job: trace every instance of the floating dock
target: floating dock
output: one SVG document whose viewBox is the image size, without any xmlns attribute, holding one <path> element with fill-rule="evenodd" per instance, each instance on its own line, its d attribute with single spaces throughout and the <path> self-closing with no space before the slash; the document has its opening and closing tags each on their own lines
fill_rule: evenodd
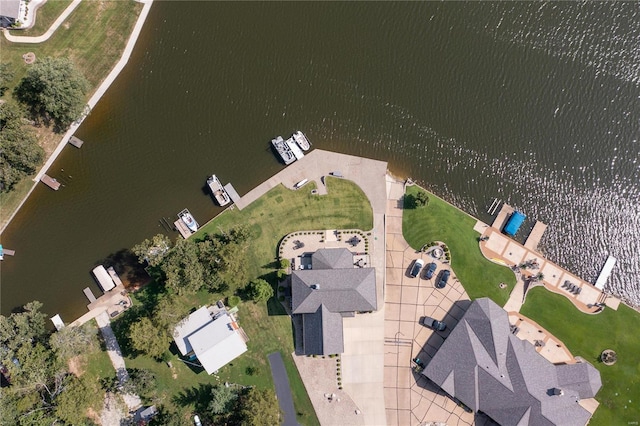
<svg viewBox="0 0 640 426">
<path fill-rule="evenodd" d="M 60 187 L 61 183 L 56 180 L 56 179 L 45 174 L 41 177 L 40 181 L 54 190 L 58 190 Z"/>
<path fill-rule="evenodd" d="M 297 160 L 303 159 L 304 155 L 304 154 L 298 145 L 294 140 L 293 138 L 290 138 L 286 140 L 286 144 L 290 147 L 289 148 Z"/>
<path fill-rule="evenodd" d="M 595 287 L 601 290 L 603 290 L 606 283 L 617 261 L 615 257 L 609 256 L 602 269 L 600 274 L 595 283 Z"/>
<path fill-rule="evenodd" d="M 192 233 L 192 232 L 187 226 L 181 218 L 177 219 L 174 223 L 173 221 L 174 226 L 178 231 L 184 239 L 186 239 L 193 234 Z"/>
<path fill-rule="evenodd" d="M 59 331 L 65 327 L 65 325 L 61 318 L 59 314 L 54 315 L 56 316 L 50 318 L 57 330 Z"/>
<path fill-rule="evenodd" d="M 84 142 L 78 138 L 74 136 L 71 136 L 70 140 L 69 138 L 69 143 L 75 147 L 77 148 L 81 148 Z"/>
<path fill-rule="evenodd" d="M 123 284 L 119 277 L 115 271 L 116 270 L 112 267 L 107 268 L 107 270 L 108 273 L 116 285 L 117 286 L 122 286 Z"/>
<path fill-rule="evenodd" d="M 539 221 L 536 221 L 535 225 L 524 243 L 525 247 L 532 250 L 537 251 L 537 247 L 547 227 L 547 225 Z"/>
<path fill-rule="evenodd" d="M 224 186 L 224 189 L 234 203 L 241 198 L 231 183 L 228 183 L 228 184 Z"/>
<path fill-rule="evenodd" d="M 89 287 L 88 287 L 83 290 L 83 291 L 85 295 L 91 304 L 97 300 L 96 298 Z"/>
</svg>

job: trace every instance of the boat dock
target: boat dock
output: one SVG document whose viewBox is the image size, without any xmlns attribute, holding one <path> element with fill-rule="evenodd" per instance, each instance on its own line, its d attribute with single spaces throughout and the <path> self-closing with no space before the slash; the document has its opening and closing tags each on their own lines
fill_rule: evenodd
<svg viewBox="0 0 640 426">
<path fill-rule="evenodd" d="M 92 303 L 96 301 L 96 298 L 89 287 L 86 287 L 83 291 L 85 295 L 89 301 L 89 303 Z"/>
<path fill-rule="evenodd" d="M 74 136 L 71 136 L 70 140 L 69 138 L 69 143 L 75 147 L 77 148 L 81 148 L 84 142 L 78 138 Z"/>
<path fill-rule="evenodd" d="M 241 198 L 231 183 L 228 183 L 228 184 L 224 186 L 224 189 L 227 193 L 231 199 L 233 203 L 234 203 Z"/>
<path fill-rule="evenodd" d="M 537 220 L 534 226 L 524 243 L 524 246 L 529 249 L 534 251 L 538 251 L 537 247 L 547 227 L 547 225 Z"/>
<path fill-rule="evenodd" d="M 502 230 L 507 221 L 511 214 L 515 211 L 512 207 L 505 203 L 504 203 L 501 208 L 498 214 L 494 220 L 491 226 L 492 227 L 499 230 Z"/>
<path fill-rule="evenodd" d="M 56 314 L 56 315 L 50 318 L 57 330 L 59 331 L 65 327 L 65 325 L 61 318 L 59 314 Z"/>
<path fill-rule="evenodd" d="M 111 265 L 108 269 L 107 267 L 107 271 L 113 280 L 117 287 L 118 286 L 122 286 L 123 284 L 119 277 L 112 266 Z"/>
<path fill-rule="evenodd" d="M 597 279 L 595 285 L 598 289 L 603 290 L 606 283 L 617 261 L 615 257 L 609 256 L 602 269 L 600 274 Z"/>
<path fill-rule="evenodd" d="M 286 139 L 286 143 L 297 160 L 303 159 L 304 155 L 304 154 L 298 145 L 294 140 L 293 138 Z"/>
<path fill-rule="evenodd" d="M 56 179 L 45 174 L 41 177 L 40 181 L 54 190 L 58 190 L 60 187 L 61 183 L 56 180 Z"/>
</svg>

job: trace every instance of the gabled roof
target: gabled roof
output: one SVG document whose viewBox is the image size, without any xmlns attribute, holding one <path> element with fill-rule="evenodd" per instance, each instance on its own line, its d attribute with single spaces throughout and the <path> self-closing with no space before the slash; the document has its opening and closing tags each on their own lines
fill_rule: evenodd
<svg viewBox="0 0 640 426">
<path fill-rule="evenodd" d="M 332 313 L 323 305 L 314 313 L 302 315 L 303 331 L 303 343 L 306 354 L 336 354 L 344 352 L 343 331 L 343 326 L 342 315 L 339 313 Z"/>
<path fill-rule="evenodd" d="M 422 373 L 448 393 L 476 411 L 481 410 L 498 423 L 508 425 L 583 425 L 590 419 L 590 413 L 576 403 L 579 399 L 594 397 L 601 386 L 600 375 L 594 367 L 587 363 L 568 365 L 554 365 L 536 352 L 533 345 L 514 336 L 510 331 L 507 313 L 487 297 L 472 302 L 467 311 L 431 360 Z M 563 395 L 554 395 L 553 388 L 563 390 Z"/>
<path fill-rule="evenodd" d="M 331 312 L 373 311 L 377 309 L 377 303 L 375 287 L 375 270 L 371 268 L 356 268 L 352 266 L 348 269 L 328 269 L 295 271 L 292 275 L 292 310 L 294 314 L 303 313 L 315 313 L 322 304 Z"/>
<path fill-rule="evenodd" d="M 0 16 L 9 17 L 7 18 L 17 19 L 19 18 L 20 4 L 20 0 L 0 0 Z"/>
<path fill-rule="evenodd" d="M 237 326 L 229 314 L 223 313 L 214 320 L 206 307 L 201 307 L 180 323 L 174 330 L 174 340 L 181 354 L 186 355 L 193 351 L 203 367 L 209 375 L 219 369 L 248 350 L 245 341 L 237 331 Z"/>
<path fill-rule="evenodd" d="M 317 270 L 320 269 L 340 269 L 353 268 L 353 253 L 346 249 L 342 248 L 343 249 L 320 249 L 312 254 L 312 261 L 313 269 Z"/>
</svg>

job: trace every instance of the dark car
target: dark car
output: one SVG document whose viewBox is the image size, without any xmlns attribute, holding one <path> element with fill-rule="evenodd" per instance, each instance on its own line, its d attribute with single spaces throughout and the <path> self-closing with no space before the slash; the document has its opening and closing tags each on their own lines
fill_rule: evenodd
<svg viewBox="0 0 640 426">
<path fill-rule="evenodd" d="M 420 271 L 424 264 L 424 261 L 421 259 L 416 259 L 410 273 L 410 275 L 413 279 L 419 275 Z"/>
<path fill-rule="evenodd" d="M 425 269 L 425 278 L 427 279 L 431 279 L 433 276 L 437 268 L 437 265 L 433 262 L 431 263 L 429 263 Z"/>
<path fill-rule="evenodd" d="M 444 331 L 446 328 L 446 324 L 443 322 L 427 316 L 424 316 L 420 318 L 420 324 L 424 326 L 432 329 L 438 331 Z"/>
<path fill-rule="evenodd" d="M 446 285 L 450 275 L 450 271 L 448 270 L 444 270 L 442 273 L 442 274 L 436 285 L 437 288 L 444 288 Z"/>
</svg>

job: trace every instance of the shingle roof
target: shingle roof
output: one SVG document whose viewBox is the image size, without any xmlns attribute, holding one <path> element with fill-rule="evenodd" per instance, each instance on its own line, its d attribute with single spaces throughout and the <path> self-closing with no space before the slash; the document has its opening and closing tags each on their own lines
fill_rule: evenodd
<svg viewBox="0 0 640 426">
<path fill-rule="evenodd" d="M 599 373 L 592 365 L 585 363 L 570 365 L 554 365 L 536 352 L 533 345 L 514 336 L 510 331 L 507 313 L 488 298 L 473 301 L 465 314 L 422 373 L 447 392 L 474 410 L 481 410 L 498 423 L 506 425 L 583 425 L 590 419 L 590 413 L 576 403 L 579 399 L 594 397 L 601 386 Z M 563 389 L 563 395 L 553 395 L 553 388 Z"/>
<path fill-rule="evenodd" d="M 344 351 L 342 318 L 350 313 L 377 310 L 375 270 L 371 268 L 354 268 L 352 253 L 345 249 L 321 249 L 312 255 L 312 270 L 293 271 L 291 278 L 292 310 L 293 315 L 302 315 L 304 352 L 308 354 L 327 354 L 340 353 Z"/>
</svg>

